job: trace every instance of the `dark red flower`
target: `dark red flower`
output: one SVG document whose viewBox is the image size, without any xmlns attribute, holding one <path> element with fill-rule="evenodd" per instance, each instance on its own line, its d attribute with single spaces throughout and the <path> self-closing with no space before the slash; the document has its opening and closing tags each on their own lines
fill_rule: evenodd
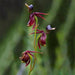
<svg viewBox="0 0 75 75">
<path fill-rule="evenodd" d="M 42 45 L 43 46 L 47 45 L 46 44 L 46 38 L 47 38 L 46 34 L 48 34 L 50 30 L 55 30 L 55 28 L 52 28 L 51 25 L 48 25 L 46 28 L 46 32 L 45 32 L 42 30 L 37 29 L 37 30 L 36 34 L 40 33 L 41 34 L 38 40 L 38 46 L 40 49 Z M 31 34 L 35 34 L 33 33 L 35 32 L 31 33 Z M 41 45 L 41 46 L 40 46 L 40 45 Z"/>
<path fill-rule="evenodd" d="M 33 9 L 33 5 L 31 4 L 32 5 L 28 5 L 26 2 L 25 4 L 26 6 L 29 10 L 30 15 L 29 18 L 28 25 L 26 26 L 32 26 L 33 25 L 32 31 L 35 27 L 36 25 L 36 23 L 35 16 L 39 17 L 45 20 L 45 18 L 40 15 L 49 15 L 47 13 L 35 12 L 31 13 L 31 12 Z"/>
<path fill-rule="evenodd" d="M 34 57 L 35 56 L 31 53 L 40 53 L 42 52 L 32 51 L 26 50 L 28 51 L 26 51 L 22 53 L 22 57 L 18 57 L 25 63 L 26 63 L 26 66 L 28 66 L 30 62 L 31 58 L 30 60 L 30 56 Z"/>
<path fill-rule="evenodd" d="M 43 32 L 42 33 L 38 40 L 38 47 L 41 48 L 40 45 L 45 46 L 46 44 L 46 34 L 47 33 Z"/>
<path fill-rule="evenodd" d="M 42 30 L 37 29 L 37 30 L 36 34 L 40 33 L 40 36 L 38 40 L 38 47 L 41 48 L 40 45 L 45 46 L 46 44 L 46 33 Z M 35 34 L 33 33 L 35 32 L 31 33 L 31 34 Z"/>
<path fill-rule="evenodd" d="M 45 35 L 48 34 L 50 30 L 55 30 L 55 28 L 52 28 L 51 25 L 48 25 L 46 28 L 46 33 L 44 31 L 36 30 L 39 31 L 35 33 L 42 33 L 38 40 L 38 44 L 39 48 L 41 48 L 40 45 L 45 46 L 46 44 L 46 38 L 48 37 Z"/>
<path fill-rule="evenodd" d="M 36 25 L 36 23 L 35 16 L 39 17 L 45 20 L 45 18 L 40 15 L 49 15 L 47 13 L 35 12 L 34 12 L 30 14 L 28 24 L 27 26 L 32 26 L 33 25 L 32 31 L 35 27 Z"/>
</svg>

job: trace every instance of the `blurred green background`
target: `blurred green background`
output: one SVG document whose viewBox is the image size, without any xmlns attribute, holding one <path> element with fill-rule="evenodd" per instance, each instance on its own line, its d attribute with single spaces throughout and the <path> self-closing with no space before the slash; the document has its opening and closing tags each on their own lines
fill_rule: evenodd
<svg viewBox="0 0 75 75">
<path fill-rule="evenodd" d="M 47 37 L 47 43 L 46 47 L 42 47 L 41 51 L 45 54 L 41 55 L 38 55 L 37 53 L 37 60 L 36 65 L 31 75 L 67 75 L 75 75 L 75 0 L 0 0 L 0 75 L 28 75 L 29 67 L 30 66 L 26 67 L 25 68 L 25 64 L 21 63 L 21 62 L 19 59 L 20 55 L 21 57 L 21 52 L 25 51 L 26 50 L 32 50 L 33 48 L 33 36 L 31 36 L 27 35 L 31 32 L 31 28 L 29 28 L 26 26 L 28 21 L 29 15 L 28 10 L 24 5 L 26 1 L 29 4 L 33 4 L 34 6 L 34 10 L 32 11 L 45 12 L 43 13 L 48 13 L 48 16 L 43 16 L 45 17 L 47 21 L 45 21 L 39 18 L 40 29 L 45 29 L 48 24 L 49 26 L 49 23 L 52 27 L 56 27 L 56 30 L 49 33 Z"/>
</svg>

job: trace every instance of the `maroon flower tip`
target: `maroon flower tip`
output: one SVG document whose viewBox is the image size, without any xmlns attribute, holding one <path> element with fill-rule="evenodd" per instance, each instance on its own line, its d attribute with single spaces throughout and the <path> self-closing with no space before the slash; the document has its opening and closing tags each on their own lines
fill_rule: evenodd
<svg viewBox="0 0 75 75">
<path fill-rule="evenodd" d="M 28 24 L 27 26 L 30 26 L 35 25 L 35 20 L 33 12 L 31 15 L 30 13 Z"/>
<path fill-rule="evenodd" d="M 48 13 L 36 12 L 33 13 L 36 15 L 48 15 Z"/>
<path fill-rule="evenodd" d="M 49 15 L 47 13 L 35 12 L 34 13 L 35 15 L 45 20 L 47 20 L 45 18 L 40 15 Z"/>
<path fill-rule="evenodd" d="M 42 34 L 38 40 L 38 44 L 39 50 L 41 47 L 42 46 L 46 46 L 46 33 L 44 32 L 42 32 Z M 40 45 L 41 45 L 41 46 L 40 47 Z"/>
</svg>

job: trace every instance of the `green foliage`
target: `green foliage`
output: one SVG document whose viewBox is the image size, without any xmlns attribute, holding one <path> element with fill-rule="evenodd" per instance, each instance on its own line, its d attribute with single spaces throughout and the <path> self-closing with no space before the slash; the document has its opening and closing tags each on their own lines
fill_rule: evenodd
<svg viewBox="0 0 75 75">
<path fill-rule="evenodd" d="M 43 52 L 43 55 L 41 55 L 37 54 L 37 58 L 36 65 L 31 75 L 63 75 L 75 75 L 75 27 L 74 23 L 75 25 L 74 19 L 75 21 L 75 0 L 46 0 L 48 1 L 42 0 L 36 0 L 36 4 L 35 1 L 29 0 L 31 1 L 26 1 L 30 4 L 31 3 L 33 3 L 35 8 L 35 6 L 38 8 L 33 10 L 39 11 L 38 9 L 41 9 L 40 11 L 41 12 L 46 12 L 45 10 L 46 5 L 44 5 L 42 6 L 43 3 L 47 2 L 47 3 L 51 2 L 51 5 L 48 5 L 48 10 L 47 8 L 48 16 L 45 16 L 46 20 L 47 21 L 41 21 L 40 19 L 41 24 L 40 29 L 45 29 L 45 27 L 49 24 L 53 25 L 52 26 L 52 27 L 56 27 L 56 30 L 49 33 L 49 35 L 47 37 L 47 43 L 46 47 L 42 47 L 41 51 Z M 31 33 L 32 28 L 28 28 L 26 27 L 28 20 L 28 12 L 26 8 L 24 8 L 21 14 L 16 21 L 12 25 L 9 29 L 5 36 L 3 38 L 2 42 L 0 44 L 0 75 L 16 75 L 21 67 L 18 67 L 23 65 L 20 65 L 19 57 L 21 54 L 21 52 L 27 49 L 29 50 L 33 50 L 33 39 L 34 39 L 33 35 L 29 35 L 29 33 Z M 29 66 L 24 69 L 24 75 L 27 75 L 29 70 Z M 17 50 L 18 47 L 21 47 L 22 50 Z M 18 44 L 22 41 L 21 45 L 18 46 Z M 39 7 L 36 6 L 40 5 Z M 38 5 L 37 3 L 38 1 Z M 42 10 L 41 8 L 43 8 Z M 24 6 L 24 3 L 23 4 Z"/>
</svg>

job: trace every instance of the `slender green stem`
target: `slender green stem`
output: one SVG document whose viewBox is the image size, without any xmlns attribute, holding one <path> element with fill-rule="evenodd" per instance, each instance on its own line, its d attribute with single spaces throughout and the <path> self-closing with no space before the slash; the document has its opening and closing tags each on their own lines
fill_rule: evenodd
<svg viewBox="0 0 75 75">
<path fill-rule="evenodd" d="M 34 41 L 34 50 L 36 51 L 37 50 L 36 39 L 36 33 L 38 24 L 38 20 L 36 16 L 35 17 L 36 24 L 35 28 Z M 31 62 L 29 74 L 27 75 L 30 75 L 32 71 L 34 68 L 36 60 L 36 52 L 35 54 L 33 66 L 32 68 L 32 64 Z"/>
<path fill-rule="evenodd" d="M 36 24 L 35 29 L 34 40 L 34 49 L 36 52 L 36 33 L 38 24 L 38 20 L 36 16 L 35 17 Z"/>
</svg>

